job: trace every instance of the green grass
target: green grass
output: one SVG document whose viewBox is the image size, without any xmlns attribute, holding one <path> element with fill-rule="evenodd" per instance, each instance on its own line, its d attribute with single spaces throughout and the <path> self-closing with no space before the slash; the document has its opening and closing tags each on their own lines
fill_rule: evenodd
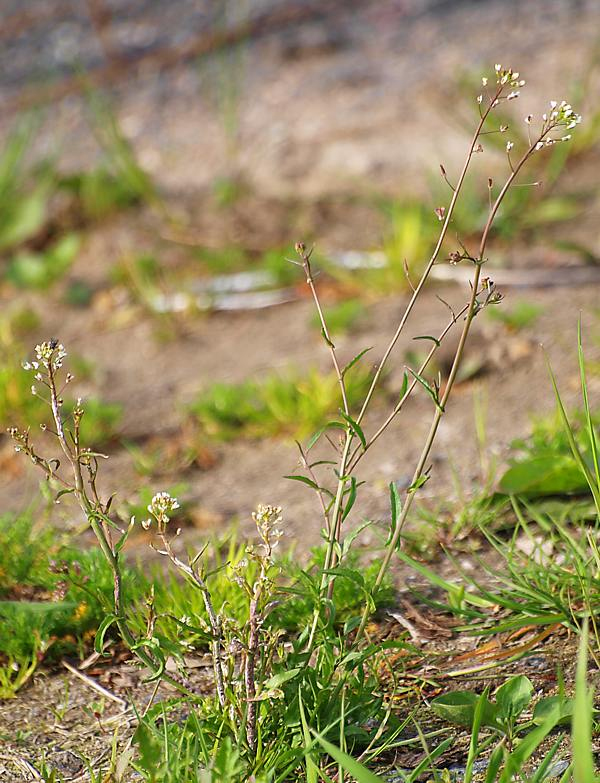
<svg viewBox="0 0 600 783">
<path fill-rule="evenodd" d="M 538 318 L 544 311 L 543 307 L 527 300 L 516 300 L 510 307 L 504 306 L 500 308 L 488 308 L 486 311 L 487 317 L 491 320 L 501 323 L 512 331 L 518 331 L 525 329 L 534 325 Z"/>
<path fill-rule="evenodd" d="M 51 661 L 59 659 L 61 655 L 82 653 L 91 649 L 94 633 L 104 618 L 112 596 L 113 584 L 110 569 L 98 550 L 78 547 L 49 527 L 36 523 L 31 513 L 18 516 L 6 515 L 0 517 L 0 698 L 10 698 L 24 683 L 19 674 L 29 668 L 31 674 L 42 660 Z M 149 588 L 149 582 L 140 569 L 127 568 L 127 589 L 134 601 L 139 601 Z"/>
<path fill-rule="evenodd" d="M 348 299 L 324 308 L 324 315 L 330 334 L 336 336 L 345 335 L 354 331 L 365 318 L 366 314 L 366 308 L 360 299 Z M 320 334 L 322 328 L 319 317 L 316 314 L 311 317 L 310 324 L 311 328 L 318 331 Z"/>
<path fill-rule="evenodd" d="M 323 374 L 314 369 L 302 376 L 295 374 L 270 374 L 257 381 L 248 381 L 238 384 L 216 383 L 201 394 L 190 407 L 191 412 L 208 436 L 221 440 L 230 440 L 237 437 L 258 438 L 286 435 L 299 439 L 308 436 L 338 415 L 339 399 L 339 387 L 337 379 L 333 373 Z M 349 405 L 356 405 L 364 396 L 369 386 L 371 377 L 369 372 L 356 367 L 346 376 L 346 386 Z"/>
</svg>

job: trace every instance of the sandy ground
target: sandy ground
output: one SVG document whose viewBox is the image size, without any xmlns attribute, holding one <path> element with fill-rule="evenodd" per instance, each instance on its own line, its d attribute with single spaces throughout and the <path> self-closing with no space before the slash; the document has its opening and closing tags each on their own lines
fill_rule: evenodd
<svg viewBox="0 0 600 783">
<path fill-rule="evenodd" d="M 427 192 L 427 172 L 443 160 L 451 170 L 465 144 L 464 124 L 472 115 L 455 85 L 459 76 L 477 74 L 499 61 L 521 69 L 531 85 L 529 108 L 539 109 L 541 98 L 569 96 L 574 83 L 587 77 L 596 49 L 600 5 L 595 2 L 366 2 L 325 4 L 319 16 L 241 45 L 228 75 L 238 93 L 228 131 L 211 86 L 211 63 L 132 73 L 112 90 L 124 130 L 173 209 L 190 220 L 185 232 L 203 245 L 229 247 L 232 243 L 259 250 L 313 237 L 326 249 L 374 248 L 381 240 L 384 219 L 365 197 L 402 191 Z M 158 322 L 111 284 L 111 267 L 126 254 L 156 251 L 168 270 L 186 262 L 186 247 L 165 240 L 168 229 L 147 209 L 120 214 L 87 232 L 84 247 L 68 278 L 84 280 L 95 292 L 88 309 L 64 306 L 64 283 L 43 296 L 21 294 L 4 284 L 0 290 L 0 306 L 29 303 L 42 319 L 30 342 L 57 335 L 70 351 L 95 362 L 94 380 L 83 389 L 124 407 L 122 437 L 143 446 L 152 438 L 179 440 L 186 405 L 210 382 L 258 378 L 270 369 L 330 367 L 327 349 L 308 325 L 312 308 L 304 293 L 291 303 L 260 312 L 220 313 L 185 320 L 175 340 L 160 338 Z M 515 334 L 483 315 L 477 320 L 465 362 L 479 367 L 477 377 L 458 385 L 441 427 L 432 462 L 432 477 L 419 496 L 430 508 L 456 496 L 455 476 L 466 497 L 480 489 L 482 474 L 475 430 L 474 395 L 486 402 L 486 452 L 503 466 L 512 439 L 526 433 L 532 416 L 553 410 L 553 400 L 543 350 L 544 345 L 569 404 L 577 400 L 576 327 L 581 312 L 591 366 L 600 360 L 600 286 L 594 282 L 582 287 L 502 287 L 508 305 L 523 298 L 544 308 L 533 325 Z M 133 496 L 142 484 L 159 489 L 183 480 L 194 523 L 184 531 L 187 544 L 200 546 L 209 529 L 219 531 L 237 519 L 242 535 L 253 533 L 250 513 L 259 501 L 283 505 L 286 537 L 302 551 L 319 540 L 319 508 L 310 490 L 283 477 L 297 468 L 297 448 L 286 439 L 259 442 L 202 443 L 209 456 L 202 465 L 152 479 L 138 476 L 129 451 L 113 443 L 101 475 L 100 486 L 124 499 Z M 389 435 L 366 456 L 358 477 L 367 480 L 349 523 L 388 517 L 388 482 L 409 480 L 432 414 L 430 399 L 419 393 Z M 392 360 L 386 386 L 389 397 L 376 400 L 366 430 L 375 431 L 400 386 L 405 353 L 414 335 L 435 333 L 446 313 L 436 294 L 459 306 L 469 292 L 465 284 L 437 284 L 427 291 Z M 98 155 L 81 100 L 73 95 L 48 109 L 38 152 L 61 146 L 64 167 L 76 167 Z M 336 342 L 344 359 L 369 346 L 376 363 L 406 303 L 405 293 L 368 301 L 368 316 L 358 331 Z M 36 496 L 39 476 L 13 453 L 6 437 L 1 439 L 0 503 L 4 510 L 21 510 Z M 598 160 L 565 177 L 567 189 L 585 181 L 590 193 L 579 221 L 567 225 L 568 236 L 598 251 Z M 12 725 L 27 731 L 41 690 L 48 702 L 60 703 L 65 677 L 40 675 L 7 709 Z M 53 719 L 51 732 L 23 745 L 22 757 L 33 759 L 34 747 L 46 744 L 52 758 L 72 780 L 82 773 L 76 755 L 59 761 L 56 753 L 72 753 L 56 736 L 73 731 L 78 712 L 70 723 Z M 538 247 L 499 247 L 495 260 L 515 268 L 552 268 L 558 261 L 549 241 Z M 227 214 L 217 208 L 210 193 L 216 177 L 241 177 L 249 193 Z M 34 77 L 24 57 L 20 82 L 3 79 L 0 94 L 13 103 L 20 84 Z M 90 696 L 73 684 L 72 704 L 80 710 Z M 69 525 L 80 524 L 76 511 L 64 504 L 59 510 Z M 37 39 L 24 36 L 10 43 L 30 52 Z M 591 397 L 600 393 L 598 374 L 591 373 Z M 97 731 L 94 758 L 107 754 Z M 20 757 L 20 739 L 11 735 L 11 754 Z M 131 549 L 132 557 L 147 550 L 141 537 Z M 165 24 L 165 41 L 183 18 Z M 590 109 L 595 98 L 593 81 L 586 100 Z M 26 766 L 11 779 L 28 780 Z M 88 739 L 75 739 L 76 753 Z M 1 57 L 17 57 L 8 46 Z M 147 11 L 149 32 L 156 19 Z M 90 53 L 89 66 L 102 57 Z"/>
</svg>

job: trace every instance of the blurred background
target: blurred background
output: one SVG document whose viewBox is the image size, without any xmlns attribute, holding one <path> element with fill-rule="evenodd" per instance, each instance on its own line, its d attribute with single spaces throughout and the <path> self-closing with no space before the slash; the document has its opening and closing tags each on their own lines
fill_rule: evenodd
<svg viewBox="0 0 600 783">
<path fill-rule="evenodd" d="M 295 241 L 314 242 L 321 294 L 340 355 L 351 357 L 367 346 L 375 348 L 353 375 L 353 400 L 358 401 L 410 290 L 404 263 L 415 278 L 434 245 L 439 225 L 434 209 L 449 202 L 439 165 L 455 180 L 478 116 L 475 98 L 497 62 L 520 71 L 528 86 L 497 120 L 510 126 L 506 134 L 489 135 L 456 213 L 450 245 L 475 241 L 487 214 L 487 178 L 506 174 L 505 139 L 524 144 L 526 114 L 540 115 L 549 100 L 567 99 L 585 118 L 571 142 L 540 153 L 526 177 L 542 185 L 516 188 L 499 216 L 487 260 L 506 302 L 477 325 L 454 402 L 442 426 L 433 477 L 422 494 L 432 502 L 488 481 L 490 465 L 481 461 L 482 445 L 503 464 L 514 438 L 528 431 L 532 414 L 553 408 L 540 342 L 544 343 L 568 394 L 576 390 L 576 321 L 581 310 L 592 363 L 600 358 L 600 191 L 600 5 L 594 0 L 266 0 L 46 0 L 43 4 L 2 0 L 0 35 L 0 426 L 34 427 L 48 416 L 43 403 L 29 395 L 30 378 L 19 367 L 38 341 L 56 336 L 64 343 L 87 409 L 85 437 L 112 459 L 103 467 L 101 486 L 119 493 L 123 517 L 142 512 L 154 491 L 165 488 L 180 496 L 191 529 L 220 527 L 238 517 L 245 525 L 256 502 L 283 504 L 291 533 L 310 544 L 319 538 L 318 506 L 306 488 L 282 478 L 297 468 L 296 438 L 304 439 L 337 411 L 336 385 L 300 271 L 289 262 Z M 404 366 L 417 363 L 422 349 L 409 336 L 436 333 L 448 317 L 437 295 L 459 307 L 468 291 L 467 271 L 441 262 L 373 410 L 372 428 L 384 418 L 401 385 Z M 387 514 L 387 482 L 405 484 L 429 421 L 430 401 L 424 393 L 409 412 L 410 423 L 364 461 L 364 514 Z M 6 436 L 0 435 L 0 500 L 5 509 L 23 509 L 36 496 L 39 476 L 19 459 Z M 436 371 L 445 372 L 451 350 L 442 353 Z"/>
</svg>

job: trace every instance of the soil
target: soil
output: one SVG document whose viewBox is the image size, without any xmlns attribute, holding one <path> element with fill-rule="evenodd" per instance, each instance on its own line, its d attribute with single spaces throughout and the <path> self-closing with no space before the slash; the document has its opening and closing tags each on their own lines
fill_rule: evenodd
<svg viewBox="0 0 600 783">
<path fill-rule="evenodd" d="M 584 115 L 597 107 L 597 74 L 589 70 L 596 54 L 600 6 L 592 0 L 445 2 L 430 0 L 361 1 L 325 3 L 316 15 L 308 2 L 297 3 L 309 16 L 195 63 L 182 62 L 167 70 L 152 61 L 112 77 L 108 84 L 122 127 L 162 194 L 173 222 L 142 205 L 86 228 L 83 248 L 67 279 L 43 294 L 24 293 L 2 284 L 1 308 L 28 305 L 39 314 L 41 323 L 27 338 L 32 344 L 57 335 L 70 353 L 91 360 L 95 373 L 81 390 L 124 407 L 121 441 L 107 445 L 99 486 L 127 500 L 143 485 L 159 489 L 183 481 L 191 518 L 182 538 L 186 545 L 200 547 L 208 531 L 223 531 L 235 520 L 242 536 L 254 535 L 250 512 L 261 501 L 283 506 L 286 538 L 301 554 L 319 541 L 320 509 L 308 488 L 283 478 L 298 468 L 297 448 L 288 438 L 215 444 L 188 430 L 185 410 L 199 390 L 214 382 L 259 378 L 271 369 L 329 367 L 329 351 L 309 324 L 313 308 L 300 278 L 291 303 L 258 311 L 213 313 L 172 319 L 156 318 L 113 278 L 114 264 L 133 255 L 154 252 L 169 273 L 190 272 L 190 246 L 225 248 L 240 246 L 256 252 L 314 238 L 327 251 L 369 250 L 380 245 L 386 222 L 375 200 L 402 192 L 428 193 L 428 173 L 442 160 L 449 171 L 456 169 L 466 144 L 463 123 L 470 116 L 456 83 L 459 76 L 486 71 L 497 61 L 521 68 L 531 86 L 526 105 L 539 110 L 542 97 L 571 95 L 573 82 L 589 77 Z M 568 406 L 577 400 L 576 322 L 580 311 L 590 367 L 600 361 L 600 287 L 593 279 L 584 286 L 546 285 L 502 286 L 508 305 L 521 298 L 544 308 L 533 325 L 515 332 L 483 315 L 477 319 L 464 364 L 474 372 L 457 387 L 440 429 L 430 479 L 419 498 L 430 507 L 477 492 L 485 478 L 475 426 L 475 396 L 486 401 L 486 453 L 502 470 L 513 438 L 526 434 L 532 417 L 554 409 L 544 350 L 550 358 Z M 14 700 L 0 707 L 0 725 L 11 727 L 0 755 L 0 778 L 4 781 L 36 780 L 27 763 L 38 763 L 40 747 L 68 781 L 84 780 L 80 751 L 95 761 L 108 757 L 112 733 L 101 717 L 82 710 L 95 698 L 88 685 L 69 674 L 42 671 Z M 388 436 L 365 456 L 358 478 L 366 480 L 349 524 L 388 517 L 388 482 L 408 484 L 432 415 L 431 400 L 418 394 Z M 13 38 L 1 57 L 19 64 L 18 78 L 1 67 L 0 96 L 14 109 L 21 88 L 41 67 L 63 79 L 62 51 L 76 45 L 86 67 L 98 65 L 106 54 L 90 46 L 89 22 L 56 1 L 54 11 L 62 21 L 52 39 L 52 15 Z M 391 361 L 385 395 L 376 400 L 366 427 L 372 433 L 383 420 L 401 383 L 405 353 L 415 346 L 410 336 L 435 333 L 448 314 L 438 296 L 460 307 L 469 289 L 461 280 L 430 286 Z M 98 148 L 86 123 L 85 101 L 76 92 L 48 106 L 36 154 L 61 146 L 61 166 L 73 170 L 99 157 Z M 180 16 L 165 15 L 155 0 L 132 5 L 132 19 L 113 11 L 111 32 L 127 52 L 133 30 L 146 31 L 149 47 L 172 45 L 195 19 L 196 3 L 181 2 Z M 335 341 L 343 361 L 368 346 L 376 363 L 408 299 L 404 292 L 381 298 L 367 297 L 368 314 L 358 329 Z M 598 159 L 593 154 L 565 176 L 565 190 L 586 187 L 584 213 L 561 229 L 571 242 L 583 244 L 598 256 Z M 24 509 L 36 495 L 40 476 L 14 453 L 7 437 L 0 438 L 0 503 L 4 511 Z M 554 266 L 573 263 L 572 254 L 555 248 L 552 231 L 535 245 L 496 246 L 493 261 L 500 267 L 547 269 L 550 283 Z M 194 437 L 199 456 L 191 466 L 141 477 L 124 442 L 175 450 L 186 437 Z M 150 693 L 127 663 L 117 663 L 93 676 L 140 705 Z M 230 117 L 224 114 L 214 89 L 214 67 L 223 53 L 229 58 L 225 75 L 237 97 Z M 240 184 L 236 203 L 225 208 L 216 202 L 213 184 L 221 177 Z M 65 305 L 65 289 L 76 279 L 93 291 L 88 307 Z M 61 523 L 77 529 L 82 522 L 66 502 L 53 512 Z M 130 557 L 148 556 L 147 539 L 142 533 L 131 542 Z M 124 728 L 132 721 L 119 704 L 107 702 L 107 709 Z M 68 705 L 63 715 L 52 713 L 62 701 L 69 682 Z M 600 376 L 590 378 L 590 397 L 599 396 Z M 260 11 L 275 12 L 284 2 L 261 2 Z M 334 285 L 323 296 L 329 302 L 344 292 Z"/>
</svg>

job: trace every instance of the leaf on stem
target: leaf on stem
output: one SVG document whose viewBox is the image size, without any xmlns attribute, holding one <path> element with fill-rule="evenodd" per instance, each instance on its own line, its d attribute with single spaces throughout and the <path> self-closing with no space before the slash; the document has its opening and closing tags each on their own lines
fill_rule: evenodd
<svg viewBox="0 0 600 783">
<path fill-rule="evenodd" d="M 416 341 L 419 340 L 423 340 L 432 341 L 438 348 L 441 345 L 440 340 L 433 336 L 429 335 L 422 335 L 420 336 L 416 336 L 412 338 L 412 339 Z"/>
<path fill-rule="evenodd" d="M 430 396 L 434 402 L 436 407 L 440 412 L 444 413 L 444 408 L 440 402 L 438 389 L 427 381 L 424 377 L 410 368 L 408 368 L 409 371 L 418 382 L 420 383 Z"/>
<path fill-rule="evenodd" d="M 345 421 L 347 422 L 351 429 L 361 442 L 363 449 L 366 449 L 367 445 L 365 436 L 363 431 L 359 424 L 350 416 L 342 411 L 340 412 Z"/>
<path fill-rule="evenodd" d="M 347 372 L 368 352 L 373 348 L 369 347 L 360 352 L 342 369 L 341 374 L 343 378 Z"/>
</svg>

